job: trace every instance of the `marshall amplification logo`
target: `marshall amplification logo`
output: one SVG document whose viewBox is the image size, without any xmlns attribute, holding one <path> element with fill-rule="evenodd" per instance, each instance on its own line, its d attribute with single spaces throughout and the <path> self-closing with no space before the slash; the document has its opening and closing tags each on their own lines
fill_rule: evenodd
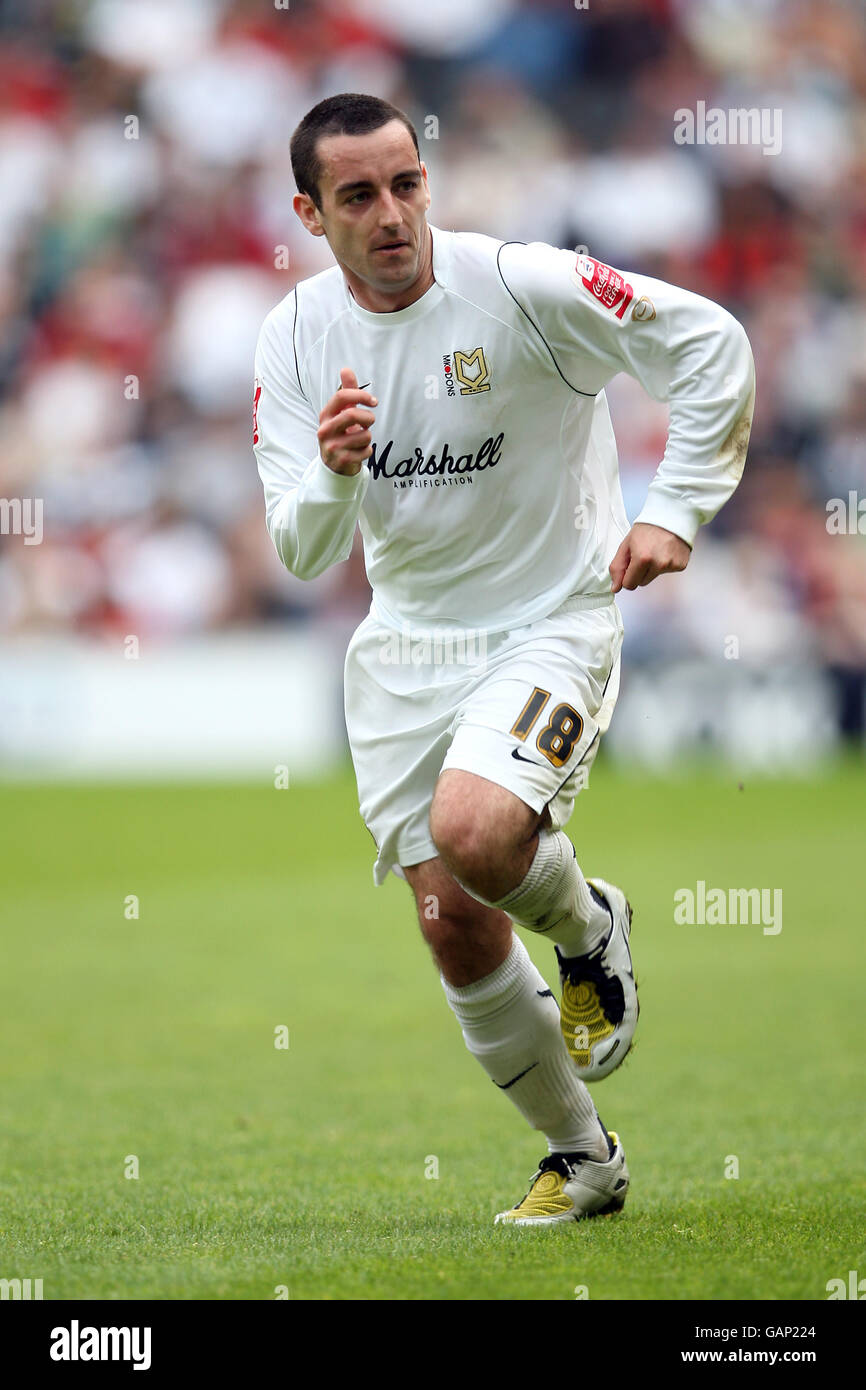
<svg viewBox="0 0 866 1390">
<path fill-rule="evenodd" d="M 455 456 L 446 441 L 439 451 L 426 454 L 423 448 L 416 446 L 411 455 L 401 459 L 391 459 L 394 441 L 390 439 L 381 451 L 374 440 L 371 455 L 365 462 L 374 480 L 381 478 L 392 479 L 394 487 L 433 487 L 462 485 L 473 482 L 472 475 L 497 466 L 500 461 L 504 433 L 500 432 L 496 437 L 488 436 L 476 450 Z"/>
<path fill-rule="evenodd" d="M 633 286 L 617 271 L 587 255 L 579 254 L 572 275 L 576 283 L 581 284 L 606 308 L 613 310 L 616 318 L 622 320 L 626 311 L 634 296 Z"/>
<path fill-rule="evenodd" d="M 452 366 L 452 354 L 444 354 L 443 365 L 447 396 L 456 396 L 455 379 L 459 383 L 461 396 L 473 395 L 490 390 L 490 369 L 485 359 L 483 348 L 479 347 L 470 353 L 454 350 Z"/>
</svg>

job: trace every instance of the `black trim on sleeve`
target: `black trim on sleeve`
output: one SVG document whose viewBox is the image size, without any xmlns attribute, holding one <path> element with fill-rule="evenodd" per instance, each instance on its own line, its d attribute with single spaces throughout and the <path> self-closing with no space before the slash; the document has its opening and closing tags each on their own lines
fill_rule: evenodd
<svg viewBox="0 0 866 1390">
<path fill-rule="evenodd" d="M 552 349 L 540 328 L 535 322 L 513 293 L 507 283 L 502 272 L 499 260 L 502 249 L 509 245 L 527 245 L 527 243 L 517 240 L 502 243 L 497 252 L 496 262 L 499 275 L 505 288 L 518 307 L 536 331 L 544 344 L 558 373 L 565 384 L 574 392 L 588 398 L 593 399 L 600 393 L 597 392 L 591 393 L 582 391 L 567 380 L 559 366 Z"/>
<path fill-rule="evenodd" d="M 296 348 L 295 336 L 297 323 L 298 309 L 298 285 L 294 290 L 295 307 L 293 323 L 293 352 L 299 388 L 304 399 L 310 404 L 309 400 L 304 391 L 301 381 Z"/>
</svg>

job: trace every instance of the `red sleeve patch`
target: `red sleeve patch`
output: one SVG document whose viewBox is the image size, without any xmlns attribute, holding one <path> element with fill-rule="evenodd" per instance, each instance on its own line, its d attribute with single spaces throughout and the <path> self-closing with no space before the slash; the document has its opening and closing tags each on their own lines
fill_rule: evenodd
<svg viewBox="0 0 866 1390">
<path fill-rule="evenodd" d="M 255 384 L 254 400 L 253 405 L 253 444 L 257 444 L 259 441 L 257 418 L 258 405 L 262 388 L 257 378 Z"/>
<path fill-rule="evenodd" d="M 605 308 L 613 310 L 616 318 L 621 320 L 633 298 L 634 292 L 633 287 L 620 272 L 590 256 L 581 254 L 577 256 L 574 275 L 582 284 Z"/>
</svg>

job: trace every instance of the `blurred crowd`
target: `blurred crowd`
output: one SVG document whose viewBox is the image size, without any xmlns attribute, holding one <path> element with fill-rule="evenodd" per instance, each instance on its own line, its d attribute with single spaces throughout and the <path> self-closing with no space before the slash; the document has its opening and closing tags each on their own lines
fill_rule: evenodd
<svg viewBox="0 0 866 1390">
<path fill-rule="evenodd" d="M 270 548 L 251 443 L 252 356 L 261 319 L 297 281 L 333 263 L 325 242 L 305 234 L 293 212 L 289 138 L 300 117 L 320 98 L 346 89 L 387 96 L 414 120 L 430 174 L 434 225 L 587 249 L 601 260 L 677 283 L 724 303 L 746 326 L 756 355 L 758 403 L 746 476 L 734 499 L 699 537 L 686 581 L 664 580 L 623 600 L 632 658 L 714 653 L 733 635 L 742 662 L 819 662 L 837 684 L 841 726 L 862 735 L 866 626 L 866 534 L 857 534 L 857 503 L 866 497 L 866 17 L 857 0 L 436 0 L 26 0 L 0 0 L 0 498 L 43 498 L 42 544 L 0 535 L 0 634 L 56 629 L 165 638 L 230 625 L 300 621 L 357 623 L 370 603 L 359 542 L 349 562 L 306 584 L 284 571 Z M 668 412 L 622 375 L 609 388 L 628 514 L 635 516 L 664 447 Z M 675 111 L 758 107 L 781 112 L 781 146 L 675 143 Z M 847 530 L 828 529 L 828 503 L 855 494 Z"/>
</svg>

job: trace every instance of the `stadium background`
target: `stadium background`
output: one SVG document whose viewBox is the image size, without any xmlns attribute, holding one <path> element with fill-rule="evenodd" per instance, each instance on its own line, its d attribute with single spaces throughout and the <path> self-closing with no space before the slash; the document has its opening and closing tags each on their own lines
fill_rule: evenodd
<svg viewBox="0 0 866 1390">
<path fill-rule="evenodd" d="M 566 1298 L 588 1276 L 592 1298 L 823 1298 L 826 1280 L 862 1265 L 862 1072 L 862 860 L 866 537 L 828 531 L 827 502 L 866 497 L 866 32 L 861 5 L 773 0 L 564 0 L 292 1 L 286 10 L 255 0 L 0 0 L 0 497 L 44 500 L 42 543 L 0 535 L 0 888 L 3 906 L 0 1276 L 46 1276 L 45 1297 L 135 1298 L 390 1297 Z M 263 316 L 297 281 L 331 262 L 293 216 L 289 134 L 311 104 L 340 89 L 384 94 L 414 119 L 430 174 L 435 225 L 569 246 L 710 295 L 742 319 L 756 353 L 758 403 L 745 477 L 733 500 L 700 536 L 686 574 L 620 597 L 627 631 L 621 699 L 589 792 L 579 799 L 572 832 L 587 863 L 634 886 L 644 1007 L 636 1055 L 605 1086 L 603 1114 L 623 1132 L 636 1181 L 629 1220 L 579 1232 L 586 1263 L 544 1241 L 514 1258 L 488 1231 L 490 1212 L 520 1197 L 538 1144 L 482 1085 L 426 962 L 401 884 L 373 891 L 371 842 L 360 824 L 341 723 L 341 655 L 369 600 L 361 552 L 310 584 L 287 575 L 271 550 L 251 445 L 252 353 Z M 663 449 L 668 414 L 622 375 L 609 388 L 628 514 L 635 516 Z M 675 927 L 672 892 L 697 883 L 783 888 L 785 929 Z M 697 105 L 782 110 L 782 149 L 674 144 L 674 112 Z M 722 1181 L 728 1156 L 742 1157 L 742 1182 Z M 141 1181 L 124 1181 L 128 1155 L 141 1157 Z M 291 1030 L 291 1050 L 274 1051 L 275 1026 Z M 440 1182 L 424 1181 L 428 1156 L 441 1158 Z M 351 1156 L 332 1183 L 329 1155 Z"/>
<path fill-rule="evenodd" d="M 352 560 L 307 583 L 286 573 L 271 550 L 251 447 L 251 361 L 265 312 L 301 279 L 332 263 L 325 241 L 309 237 L 293 213 L 288 137 L 303 112 L 329 92 L 358 89 L 388 96 L 414 119 L 432 182 L 431 220 L 444 227 L 587 248 L 600 259 L 681 284 L 727 305 L 744 323 L 754 348 L 760 388 L 746 475 L 734 499 L 700 536 L 686 582 L 664 582 L 622 599 L 627 635 L 625 685 L 607 751 L 661 765 L 709 746 L 750 766 L 809 765 L 842 737 L 863 748 L 866 653 L 866 539 L 827 533 L 827 501 L 866 496 L 866 49 L 858 5 L 709 0 L 610 0 L 581 11 L 562 3 L 467 0 L 426 8 L 382 0 L 274 6 L 218 0 L 5 4 L 0 5 L 0 496 L 43 499 L 43 543 L 0 536 L 0 630 L 5 648 L 0 753 L 7 770 L 256 770 L 279 739 L 282 701 L 268 698 L 255 742 L 251 702 L 276 688 L 327 706 L 339 727 L 340 653 L 370 603 L 359 538 Z M 628 514 L 636 516 L 663 449 L 668 412 L 622 375 L 609 388 Z M 673 112 L 705 105 L 781 109 L 782 151 L 769 156 L 756 146 L 675 145 Z M 136 685 L 118 665 L 128 634 L 139 638 L 142 667 Z M 303 772 L 310 741 L 283 750 Z M 63 692 L 49 678 L 59 661 L 65 673 Z"/>
</svg>

